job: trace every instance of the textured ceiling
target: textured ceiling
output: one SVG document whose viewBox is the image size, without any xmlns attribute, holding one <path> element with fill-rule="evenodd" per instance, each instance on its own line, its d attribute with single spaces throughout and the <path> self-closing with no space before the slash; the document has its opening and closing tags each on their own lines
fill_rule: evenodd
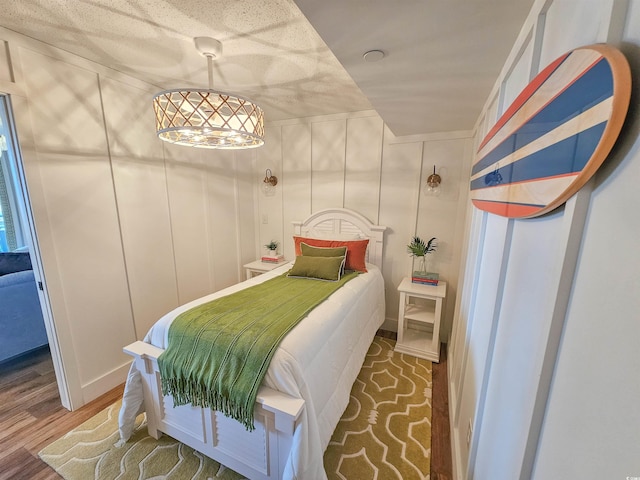
<svg viewBox="0 0 640 480">
<path fill-rule="evenodd" d="M 199 36 L 215 37 L 223 43 L 223 58 L 214 62 L 214 88 L 247 96 L 264 107 L 267 121 L 375 109 L 397 135 L 468 129 L 472 127 L 531 5 L 533 0 L 298 0 L 298 5 L 291 0 L 23 0 L 3 2 L 0 25 L 146 81 L 163 89 L 186 86 L 207 87 L 206 60 L 195 51 L 192 38 Z M 373 48 L 383 49 L 388 55 L 380 62 L 371 65 L 362 61 L 362 53 Z"/>
</svg>

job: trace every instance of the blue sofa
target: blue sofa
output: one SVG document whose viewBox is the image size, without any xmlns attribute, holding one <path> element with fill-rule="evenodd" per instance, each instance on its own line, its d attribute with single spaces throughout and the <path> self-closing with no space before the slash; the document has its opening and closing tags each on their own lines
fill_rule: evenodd
<svg viewBox="0 0 640 480">
<path fill-rule="evenodd" d="M 0 362 L 48 344 L 47 337 L 36 284 L 28 252 L 12 253 L 0 253 Z"/>
</svg>

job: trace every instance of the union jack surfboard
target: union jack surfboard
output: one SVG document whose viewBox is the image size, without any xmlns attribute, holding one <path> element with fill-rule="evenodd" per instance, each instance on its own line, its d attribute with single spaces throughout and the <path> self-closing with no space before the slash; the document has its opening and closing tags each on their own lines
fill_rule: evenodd
<svg viewBox="0 0 640 480">
<path fill-rule="evenodd" d="M 470 185 L 472 202 L 479 209 L 511 218 L 529 218 L 547 213 L 562 204 L 582 187 L 607 157 L 622 127 L 630 101 L 631 79 L 629 66 L 624 56 L 615 48 L 605 45 L 593 45 L 573 50 L 561 56 L 537 75 L 506 110 L 480 144 L 472 170 Z"/>
</svg>

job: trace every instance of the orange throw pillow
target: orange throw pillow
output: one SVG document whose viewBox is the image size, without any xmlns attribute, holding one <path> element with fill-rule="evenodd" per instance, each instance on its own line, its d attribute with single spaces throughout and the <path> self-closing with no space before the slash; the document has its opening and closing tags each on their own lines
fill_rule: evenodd
<svg viewBox="0 0 640 480">
<path fill-rule="evenodd" d="M 302 241 L 308 245 L 318 247 L 333 247 L 331 248 L 346 246 L 347 249 L 345 269 L 350 270 L 354 270 L 367 273 L 365 258 L 369 239 L 357 240 L 332 240 L 318 239 L 296 236 L 294 236 L 295 253 L 297 257 L 302 254 L 300 244 Z"/>
</svg>

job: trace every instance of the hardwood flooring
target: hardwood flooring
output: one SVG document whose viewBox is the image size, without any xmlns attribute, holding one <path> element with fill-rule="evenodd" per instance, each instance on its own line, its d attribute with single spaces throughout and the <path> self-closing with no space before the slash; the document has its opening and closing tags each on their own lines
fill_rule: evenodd
<svg viewBox="0 0 640 480">
<path fill-rule="evenodd" d="M 93 416 L 122 396 L 123 387 L 118 387 L 74 412 L 70 412 L 61 406 L 53 366 L 48 348 L 44 348 L 17 359 L 0 365 L 0 480 L 46 480 L 63 478 L 38 458 L 38 452 L 44 447 Z"/>
<path fill-rule="evenodd" d="M 446 344 L 441 344 L 440 363 L 433 363 L 432 374 L 432 439 L 431 480 L 453 480 L 450 430 L 449 415 L 448 392 L 447 359 L 447 355 Z"/>
<path fill-rule="evenodd" d="M 124 386 L 118 387 L 74 412 L 70 412 L 61 406 L 54 372 L 49 351 L 45 348 L 0 365 L 0 480 L 58 480 L 62 478 L 38 457 L 38 453 L 42 448 L 82 423 L 121 397 Z M 431 480 L 452 480 L 448 410 L 446 356 L 444 350 L 439 364 L 433 364 L 433 403 Z"/>
</svg>

